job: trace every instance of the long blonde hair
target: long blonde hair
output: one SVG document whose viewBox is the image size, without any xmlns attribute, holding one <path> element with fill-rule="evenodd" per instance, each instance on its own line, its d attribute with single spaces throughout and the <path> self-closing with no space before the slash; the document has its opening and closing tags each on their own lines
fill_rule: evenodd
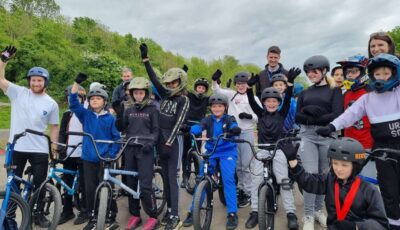
<svg viewBox="0 0 400 230">
<path fill-rule="evenodd" d="M 334 77 L 328 76 L 326 74 L 325 79 L 327 83 L 330 87 L 332 89 L 336 87 L 337 87 L 337 85 L 334 79 L 332 78 Z"/>
</svg>

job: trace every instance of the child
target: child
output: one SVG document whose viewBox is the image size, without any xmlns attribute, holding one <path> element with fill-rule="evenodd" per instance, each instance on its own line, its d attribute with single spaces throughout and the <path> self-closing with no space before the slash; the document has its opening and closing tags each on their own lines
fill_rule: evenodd
<svg viewBox="0 0 400 230">
<path fill-rule="evenodd" d="M 120 135 L 115 126 L 115 118 L 108 112 L 104 110 L 108 98 L 108 94 L 103 89 L 95 87 L 89 93 L 87 97 L 89 102 L 89 108 L 87 109 L 79 102 L 77 93 L 80 83 L 87 79 L 87 75 L 80 73 L 76 78 L 72 88 L 69 102 L 70 104 L 70 109 L 76 116 L 83 125 L 83 131 L 92 135 L 94 139 L 108 140 L 112 140 L 116 141 L 120 139 Z M 89 137 L 83 137 L 82 153 L 81 157 L 83 161 L 84 174 L 87 208 L 88 211 L 92 213 L 89 222 L 84 228 L 84 230 L 89 230 L 94 229 L 96 225 L 96 221 L 93 214 L 95 214 L 94 199 L 97 187 L 103 179 L 103 170 Z M 118 153 L 119 145 L 113 145 L 98 143 L 97 146 L 100 155 L 114 157 Z M 107 229 L 117 229 L 119 226 L 115 219 L 117 212 L 117 208 L 115 200 L 112 200 L 110 209 L 111 213 L 107 217 Z"/>
<path fill-rule="evenodd" d="M 126 139 L 135 136 L 142 136 L 151 137 L 153 141 L 139 141 L 144 144 L 142 148 L 134 147 L 129 147 L 124 151 L 125 165 L 125 170 L 134 171 L 138 171 L 140 177 L 127 176 L 128 185 L 131 189 L 136 190 L 139 178 L 140 183 L 141 197 L 143 204 L 147 206 L 151 211 L 145 224 L 142 229 L 149 230 L 155 229 L 158 223 L 157 217 L 156 202 L 154 192 L 152 188 L 152 183 L 154 160 L 154 144 L 158 141 L 159 129 L 159 112 L 156 106 L 152 104 L 151 95 L 151 85 L 150 81 L 142 77 L 134 77 L 131 81 L 128 87 L 129 92 L 134 104 L 125 109 L 122 125 L 122 129 L 126 135 Z M 129 209 L 131 216 L 125 229 L 135 229 L 141 224 L 139 200 L 129 196 Z"/>
<path fill-rule="evenodd" d="M 226 226 L 226 229 L 235 229 L 238 225 L 236 191 L 235 178 L 234 179 L 237 156 L 236 143 L 227 141 L 220 141 L 218 144 L 214 153 L 210 158 L 209 173 L 213 174 L 218 159 L 222 176 L 227 207 L 228 219 Z M 240 129 L 237 124 L 234 117 L 226 114 L 228 105 L 228 99 L 225 95 L 219 94 L 213 94 L 209 100 L 209 104 L 211 107 L 212 114 L 203 119 L 200 124 L 195 125 L 191 127 L 191 133 L 195 135 L 200 135 L 204 129 L 206 130 L 208 138 L 217 138 L 217 136 L 223 133 L 231 133 L 234 135 L 240 134 Z M 193 201 L 184 223 L 184 227 L 190 227 L 193 223 L 192 210 L 193 212 Z M 207 141 L 206 146 L 207 151 L 211 152 L 214 146 L 214 141 Z M 200 170 L 199 178 L 201 177 L 203 172 L 203 165 Z"/>
<path fill-rule="evenodd" d="M 329 173 L 322 174 L 315 174 L 307 173 L 303 167 L 298 163 L 296 158 L 298 146 L 294 147 L 290 142 L 282 144 L 282 148 L 289 162 L 291 170 L 299 184 L 307 192 L 316 194 L 325 195 L 325 205 L 328 213 L 327 224 L 329 229 L 338 230 L 388 229 L 388 223 L 380 194 L 376 187 L 368 182 L 362 180 L 357 175 L 361 171 L 363 162 L 365 158 L 365 153 L 364 149 L 360 143 L 353 138 L 344 138 L 334 140 L 329 147 L 328 153 L 328 157 L 331 161 Z"/>
<path fill-rule="evenodd" d="M 362 96 L 340 116 L 334 120 L 328 125 L 317 130 L 317 133 L 323 136 L 329 136 L 330 132 L 352 126 L 356 122 L 360 120 L 363 116 L 368 116 L 371 124 L 371 132 L 374 143 L 372 149 L 381 148 L 385 148 L 400 149 L 400 88 L 398 87 L 400 82 L 400 62 L 397 57 L 389 54 L 380 54 L 370 60 L 368 66 L 368 72 L 370 79 L 370 85 L 374 91 Z M 378 175 L 379 186 L 382 193 L 383 200 L 391 229 L 400 229 L 400 209 L 399 204 L 400 190 L 399 175 L 400 158 L 396 156 L 389 156 L 397 160 L 397 162 L 376 160 L 376 164 Z"/>
<path fill-rule="evenodd" d="M 331 75 L 333 79 L 336 84 L 336 87 L 342 90 L 342 92 L 343 94 L 346 90 L 343 84 L 344 80 L 344 75 L 343 66 L 335 66 L 331 71 Z"/>
<path fill-rule="evenodd" d="M 258 105 L 254 99 L 252 88 L 247 89 L 247 95 L 249 99 L 249 103 L 252 109 L 258 117 L 258 122 L 257 126 L 258 132 L 258 144 L 276 143 L 282 135 L 284 127 L 284 122 L 290 108 L 290 102 L 293 91 L 293 85 L 294 79 L 301 73 L 300 69 L 293 68 L 289 70 L 288 77 L 288 86 L 285 91 L 285 98 L 283 103 L 281 93 L 273 87 L 265 88 L 261 94 L 261 100 L 265 108 Z M 294 201 L 293 192 L 289 182 L 287 163 L 283 153 L 279 150 L 278 150 L 273 161 L 273 171 L 278 184 L 281 185 L 281 194 L 285 210 L 287 214 L 288 226 L 289 229 L 297 229 L 298 227 L 297 218 L 295 213 L 296 209 Z M 263 180 L 263 166 L 261 161 L 253 160 L 252 165 L 253 171 L 251 180 L 252 182 L 252 188 L 251 205 L 252 211 L 246 223 L 246 228 L 254 228 L 258 223 L 258 188 Z M 279 110 L 280 103 L 283 107 Z M 252 86 L 251 81 L 248 82 Z"/>
<path fill-rule="evenodd" d="M 79 170 L 79 181 L 80 191 L 82 195 L 80 203 L 81 205 L 81 209 L 77 218 L 74 222 L 74 225 L 84 224 L 88 219 L 89 216 L 86 209 L 86 203 L 84 178 L 84 174 L 81 156 L 82 154 L 82 146 L 80 145 L 71 155 L 72 148 L 62 149 L 59 152 L 61 160 L 70 154 L 71 154 L 69 158 L 64 162 L 63 168 L 65 169 L 74 171 Z M 67 109 L 62 116 L 59 137 L 59 142 L 64 143 L 70 145 L 76 145 L 82 142 L 83 136 L 69 136 L 65 133 L 69 131 L 78 132 L 83 132 L 82 125 L 74 113 Z M 63 210 L 58 224 L 62 224 L 74 218 L 72 196 L 65 192 L 63 198 Z M 86 97 L 86 92 L 83 87 L 79 86 L 78 91 L 79 103 L 84 104 Z M 69 174 L 64 174 L 63 179 L 68 186 L 72 187 L 73 181 L 73 176 Z M 68 102 L 71 92 L 72 84 L 65 89 L 65 95 Z"/>
</svg>

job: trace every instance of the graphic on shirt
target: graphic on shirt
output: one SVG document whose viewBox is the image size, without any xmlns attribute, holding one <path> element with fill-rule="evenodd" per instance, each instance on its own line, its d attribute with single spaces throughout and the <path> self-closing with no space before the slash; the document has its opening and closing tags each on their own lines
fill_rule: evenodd
<svg viewBox="0 0 400 230">
<path fill-rule="evenodd" d="M 364 123 L 363 119 L 359 119 L 361 120 L 355 122 L 353 125 L 353 127 L 359 130 L 363 129 L 364 127 Z M 351 100 L 348 105 L 349 108 L 354 102 L 355 104 L 355 100 Z"/>
<path fill-rule="evenodd" d="M 392 136 L 392 137 L 397 138 L 395 137 L 400 137 L 400 122 L 398 121 L 393 121 L 395 122 L 388 123 L 389 129 Z"/>
<path fill-rule="evenodd" d="M 43 116 L 45 116 L 49 113 L 47 111 L 43 110 Z"/>
<path fill-rule="evenodd" d="M 166 101 L 163 101 L 160 107 L 161 113 L 165 115 L 170 116 L 175 115 L 177 113 L 177 109 L 178 103 L 168 100 L 164 100 Z"/>
</svg>

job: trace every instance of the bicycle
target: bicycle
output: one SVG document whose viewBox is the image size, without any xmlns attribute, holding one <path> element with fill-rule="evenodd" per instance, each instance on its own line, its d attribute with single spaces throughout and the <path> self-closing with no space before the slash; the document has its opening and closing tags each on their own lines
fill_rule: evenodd
<svg viewBox="0 0 400 230">
<path fill-rule="evenodd" d="M 193 194 L 195 189 L 197 176 L 199 173 L 201 161 L 201 157 L 198 155 L 198 151 L 196 147 L 196 140 L 188 133 L 180 133 L 180 135 L 190 135 L 191 139 L 191 146 L 189 150 L 188 151 L 186 159 L 186 167 L 183 167 L 183 177 L 184 175 L 183 181 L 185 181 L 185 187 L 186 191 L 190 194 Z"/>
<path fill-rule="evenodd" d="M 96 228 L 100 230 L 105 229 L 106 218 L 112 199 L 116 199 L 117 192 L 113 190 L 112 184 L 115 184 L 133 196 L 134 199 L 140 199 L 140 189 L 139 182 L 136 191 L 133 190 L 119 180 L 111 175 L 117 175 L 138 176 L 138 172 L 134 171 L 120 170 L 112 168 L 112 163 L 119 159 L 127 146 L 133 146 L 142 147 L 143 145 L 137 141 L 142 140 L 153 140 L 149 137 L 143 137 L 137 136 L 131 137 L 126 140 L 117 141 L 103 140 L 94 140 L 93 136 L 90 134 L 82 132 L 67 132 L 68 135 L 88 136 L 91 141 L 94 149 L 98 157 L 104 164 L 104 171 L 103 180 L 96 189 L 94 207 L 96 207 L 99 202 L 97 217 L 97 221 Z M 161 168 L 157 166 L 154 168 L 153 179 L 153 189 L 155 193 L 157 208 L 157 215 L 161 214 L 166 204 L 166 199 L 164 195 L 164 178 L 162 175 Z M 115 158 L 103 157 L 99 154 L 96 143 L 121 144 L 122 146 Z M 146 213 L 151 213 L 148 207 L 142 203 L 143 208 Z M 96 197 L 100 197 L 97 202 Z M 92 215 L 95 216 L 94 209 Z M 161 186 L 159 184 L 161 178 Z"/>
</svg>

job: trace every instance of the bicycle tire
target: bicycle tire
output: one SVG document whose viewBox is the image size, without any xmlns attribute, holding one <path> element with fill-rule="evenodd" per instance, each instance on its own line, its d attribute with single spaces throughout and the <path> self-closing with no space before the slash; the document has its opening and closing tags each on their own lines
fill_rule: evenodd
<svg viewBox="0 0 400 230">
<path fill-rule="evenodd" d="M 41 227 L 36 225 L 34 219 L 32 219 L 32 229 L 42 229 L 55 230 L 57 227 L 60 219 L 62 208 L 62 204 L 61 195 L 58 189 L 53 185 L 47 182 L 41 189 L 41 191 L 38 190 L 34 192 L 32 196 L 29 200 L 29 205 L 32 211 L 32 216 L 39 215 L 44 215 L 50 223 L 50 227 Z M 44 192 L 43 197 L 38 198 L 39 194 Z M 41 210 L 36 212 L 35 209 L 39 207 Z M 37 202 L 41 202 L 41 204 L 37 205 Z M 50 210 L 53 206 L 52 211 Z M 49 215 L 52 214 L 52 216 Z"/>
<path fill-rule="evenodd" d="M 196 191 L 194 195 L 193 218 L 193 226 L 195 230 L 206 230 L 210 229 L 211 224 L 212 220 L 213 206 L 213 201 L 212 186 L 208 180 L 202 180 L 198 185 L 196 189 Z M 204 221 L 201 220 L 201 215 L 202 215 L 201 211 L 203 210 L 205 209 Z M 202 195 L 205 194 L 206 196 L 205 201 L 204 199 L 202 203 Z M 206 206 L 202 207 L 204 202 L 206 202 Z"/>
<path fill-rule="evenodd" d="M 96 229 L 100 230 L 104 230 L 105 228 L 107 212 L 108 212 L 109 195 L 109 191 L 107 187 L 102 187 L 100 191 L 99 204 L 98 209 L 97 220 Z"/>
<path fill-rule="evenodd" d="M 274 229 L 274 218 L 275 212 L 273 209 L 271 194 L 267 185 L 263 185 L 260 189 L 259 191 L 258 198 L 258 219 L 259 229 L 262 230 L 269 230 Z"/>
<path fill-rule="evenodd" d="M 16 218 L 21 220 L 19 226 L 18 224 L 18 229 L 28 229 L 31 221 L 31 214 L 29 205 L 26 201 L 22 199 L 22 197 L 17 194 L 13 192 L 11 192 L 9 198 L 9 203 L 7 206 L 7 211 L 10 210 L 11 212 L 9 217 L 6 213 L 6 219 L 7 217 L 14 219 L 12 216 L 17 215 L 16 213 L 21 213 L 21 218 Z M 4 200 L 5 196 L 5 192 L 1 190 L 0 195 L 0 200 Z M 16 204 L 17 207 L 15 208 L 19 208 L 20 211 L 18 211 L 14 208 Z M 1 225 L 5 226 L 1 222 L 0 225 Z M 9 205 L 13 205 L 10 207 L 9 209 Z"/>
<path fill-rule="evenodd" d="M 162 168 L 158 166 L 155 166 L 154 169 L 153 173 L 152 186 L 156 200 L 157 210 L 157 216 L 158 216 L 163 212 L 167 202 L 166 200 L 165 189 L 166 183 L 164 175 L 162 173 Z M 144 209 L 147 215 L 149 210 L 146 211 L 145 205 L 143 205 Z M 160 182 L 162 183 L 160 186 Z"/>
<path fill-rule="evenodd" d="M 189 171 L 185 174 L 187 183 L 185 184 L 185 188 L 188 193 L 193 195 L 195 188 L 196 184 L 196 180 L 197 176 L 199 173 L 201 161 L 196 151 L 191 151 L 188 156 L 188 167 Z"/>
</svg>

